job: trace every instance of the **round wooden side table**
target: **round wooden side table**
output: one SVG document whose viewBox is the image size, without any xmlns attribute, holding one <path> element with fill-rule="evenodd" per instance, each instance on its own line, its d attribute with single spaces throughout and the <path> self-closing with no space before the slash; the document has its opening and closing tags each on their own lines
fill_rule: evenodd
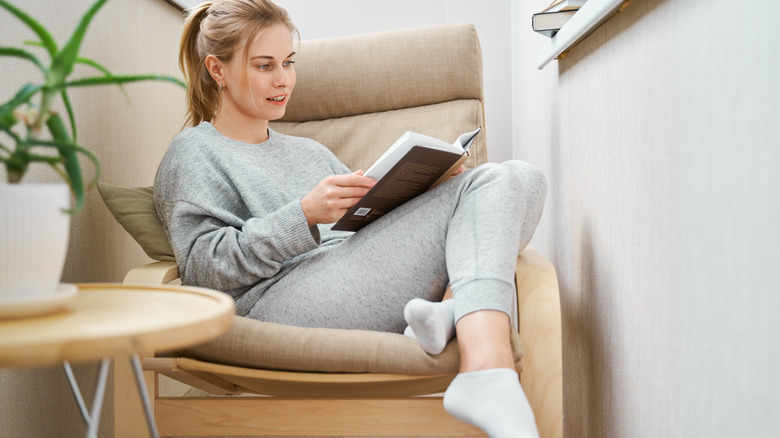
<svg viewBox="0 0 780 438">
<path fill-rule="evenodd" d="M 109 363 L 111 358 L 130 355 L 151 435 L 158 436 L 141 370 L 138 354 L 152 354 L 191 346 L 215 338 L 229 329 L 234 319 L 234 302 L 231 297 L 221 292 L 195 287 L 160 285 L 155 286 L 111 284 L 79 284 L 77 293 L 61 307 L 46 315 L 0 320 L 0 367 L 42 366 L 62 363 L 88 429 L 87 437 L 96 437 Z M 98 384 L 91 411 L 87 410 L 71 370 L 70 363 L 101 360 Z"/>
</svg>

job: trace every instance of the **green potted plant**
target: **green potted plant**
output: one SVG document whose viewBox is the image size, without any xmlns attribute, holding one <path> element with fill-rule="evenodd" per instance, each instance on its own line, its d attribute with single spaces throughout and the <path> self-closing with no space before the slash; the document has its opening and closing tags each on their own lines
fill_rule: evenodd
<svg viewBox="0 0 780 438">
<path fill-rule="evenodd" d="M 185 86 L 179 79 L 161 75 L 115 75 L 97 62 L 79 56 L 81 44 L 90 22 L 107 0 L 96 0 L 80 19 L 69 40 L 60 47 L 42 24 L 6 0 L 0 0 L 0 12 L 10 13 L 33 31 L 39 40 L 26 43 L 26 48 L 6 46 L 0 42 L 0 56 L 13 57 L 31 62 L 43 75 L 39 83 L 26 83 L 7 101 L 0 105 L 0 161 L 5 169 L 7 182 L 0 184 L 0 251 L 0 306 L 18 301 L 44 299 L 63 288 L 59 283 L 67 247 L 70 215 L 80 211 L 84 205 L 86 189 L 96 182 L 100 173 L 99 161 L 93 153 L 78 143 L 76 123 L 68 92 L 69 88 L 102 85 L 121 85 L 130 82 L 153 80 L 168 81 Z M 42 163 L 51 167 L 63 178 L 63 184 L 20 184 L 31 163 Z M 94 165 L 94 177 L 86 184 L 79 160 L 80 156 L 87 158 Z M 71 78 L 76 63 L 94 68 L 97 74 L 87 77 Z M 44 50 L 49 58 L 48 66 L 34 53 Z M 53 107 L 59 103 L 65 110 L 65 118 Z M 37 243 L 20 240 L 29 238 L 38 239 Z M 32 254 L 24 256 L 28 249 Z"/>
</svg>

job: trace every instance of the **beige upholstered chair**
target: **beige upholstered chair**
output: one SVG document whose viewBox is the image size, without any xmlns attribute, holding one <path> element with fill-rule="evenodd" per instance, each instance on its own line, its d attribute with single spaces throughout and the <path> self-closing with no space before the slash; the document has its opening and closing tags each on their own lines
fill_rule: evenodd
<svg viewBox="0 0 780 438">
<path fill-rule="evenodd" d="M 484 432 L 455 420 L 443 410 L 440 395 L 458 371 L 457 341 L 452 341 L 441 355 L 429 356 L 413 340 L 397 334 L 344 330 L 299 328 L 259 322 L 237 316 L 233 329 L 215 340 L 184 351 L 144 359 L 160 434 L 166 436 L 478 436 Z M 299 81 L 285 119 L 273 124 L 274 130 L 315 139 L 332 149 L 352 169 L 366 168 L 404 131 L 411 130 L 451 141 L 461 133 L 484 125 L 481 48 L 473 26 L 453 24 L 341 38 L 300 42 L 296 66 Z M 534 410 L 541 437 L 562 437 L 561 334 L 559 298 L 555 271 L 543 256 L 529 247 L 518 258 L 517 277 L 519 331 L 512 330 L 512 340 L 522 384 Z M 125 188 L 102 183 L 98 189 L 115 217 L 156 262 L 131 270 L 125 283 L 167 283 L 178 278 L 176 263 L 153 208 L 150 188 Z M 115 436 L 146 436 L 142 413 L 136 406 L 129 367 L 118 361 L 115 370 Z M 216 396 L 200 397 L 170 397 L 158 392 L 157 376 L 164 375 Z M 485 136 L 481 135 L 472 149 L 469 167 L 486 161 Z M 228 394 L 263 394 L 256 397 L 224 397 Z"/>
</svg>

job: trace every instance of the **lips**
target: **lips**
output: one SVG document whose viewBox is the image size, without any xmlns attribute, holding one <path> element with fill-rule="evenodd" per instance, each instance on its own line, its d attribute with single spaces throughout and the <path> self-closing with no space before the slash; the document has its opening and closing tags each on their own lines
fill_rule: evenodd
<svg viewBox="0 0 780 438">
<path fill-rule="evenodd" d="M 284 94 L 284 95 L 275 96 L 270 98 L 265 99 L 274 104 L 281 105 L 285 104 L 287 100 L 289 95 Z"/>
</svg>

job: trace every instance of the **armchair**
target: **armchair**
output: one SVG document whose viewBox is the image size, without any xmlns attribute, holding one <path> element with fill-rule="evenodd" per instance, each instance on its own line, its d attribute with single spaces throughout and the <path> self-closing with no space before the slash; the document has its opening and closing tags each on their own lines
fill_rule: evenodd
<svg viewBox="0 0 780 438">
<path fill-rule="evenodd" d="M 231 331 L 210 342 L 169 355 L 155 357 L 152 351 L 143 361 L 153 399 L 154 414 L 162 436 L 485 436 L 481 430 L 457 421 L 443 410 L 440 394 L 458 372 L 457 341 L 452 341 L 441 355 L 429 356 L 411 339 L 398 334 L 350 330 L 316 329 L 284 326 L 237 317 Z M 271 123 L 275 131 L 312 138 L 331 148 L 350 169 L 367 168 L 403 131 L 410 130 L 449 140 L 484 123 L 481 50 L 474 27 L 467 25 L 447 25 L 301 42 L 297 57 L 298 84 L 284 119 Z M 519 255 L 516 274 L 518 311 L 511 337 L 517 366 L 542 437 L 562 437 L 561 323 L 557 279 L 552 265 L 535 250 L 529 247 Z M 130 270 L 124 283 L 151 284 L 169 283 L 179 277 L 175 261 L 153 206 L 151 188 L 132 188 L 100 183 L 99 190 L 110 211 L 155 262 Z M 120 362 L 115 365 L 115 437 L 146 436 L 141 411 L 134 407 L 131 370 Z M 158 391 L 158 377 L 162 375 L 215 395 L 207 397 L 168 397 Z M 481 135 L 472 147 L 468 167 L 486 162 L 485 136 Z M 258 394 L 250 397 L 227 396 L 240 394 Z"/>
</svg>

